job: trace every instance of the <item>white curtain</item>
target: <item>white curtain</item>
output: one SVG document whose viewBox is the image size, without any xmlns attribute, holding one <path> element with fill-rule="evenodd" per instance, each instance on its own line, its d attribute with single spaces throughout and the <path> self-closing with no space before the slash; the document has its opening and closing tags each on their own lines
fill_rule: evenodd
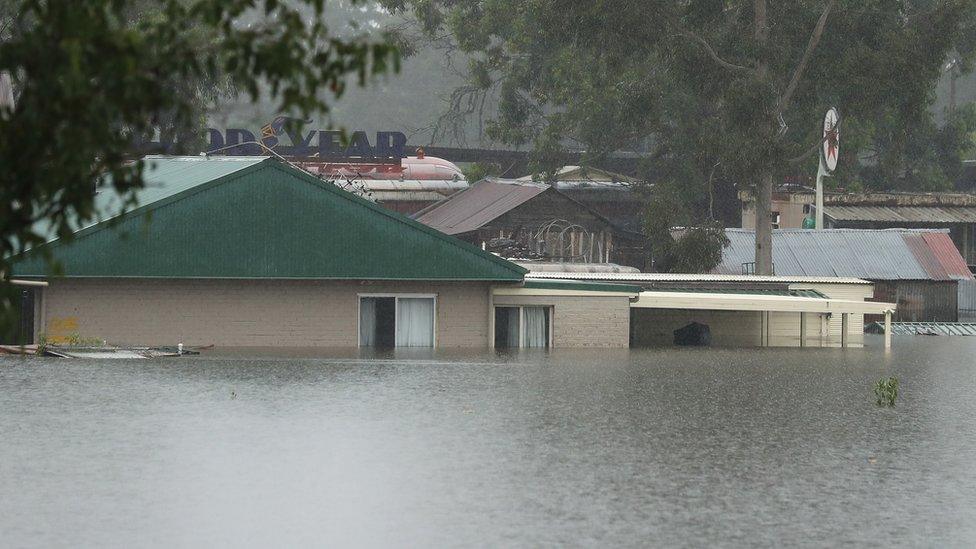
<svg viewBox="0 0 976 549">
<path fill-rule="evenodd" d="M 370 297 L 362 297 L 360 301 L 359 344 L 364 347 L 375 346 L 376 322 L 376 298 Z"/>
<path fill-rule="evenodd" d="M 547 320 L 549 307 L 532 307 L 523 307 L 524 333 L 523 347 L 547 347 L 548 341 L 548 331 Z"/>
<path fill-rule="evenodd" d="M 396 346 L 401 347 L 432 347 L 434 343 L 434 298 L 399 298 L 397 304 L 396 333 Z"/>
</svg>

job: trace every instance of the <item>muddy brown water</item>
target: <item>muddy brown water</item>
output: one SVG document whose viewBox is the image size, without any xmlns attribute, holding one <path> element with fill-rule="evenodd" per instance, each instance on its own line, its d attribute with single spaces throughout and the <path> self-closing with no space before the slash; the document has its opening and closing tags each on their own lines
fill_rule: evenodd
<svg viewBox="0 0 976 549">
<path fill-rule="evenodd" d="M 534 546 L 741 546 L 824 545 L 969 546 L 976 544 L 976 337 L 898 337 L 889 356 L 872 335 L 867 349 L 563 351 L 509 355 L 441 352 L 360 358 L 355 350 L 303 351 L 235 350 L 179 359 L 108 361 L 0 358 L 0 545 L 5 547 Z M 880 409 L 873 402 L 872 385 L 882 374 L 900 377 L 902 393 L 894 409 Z"/>
</svg>

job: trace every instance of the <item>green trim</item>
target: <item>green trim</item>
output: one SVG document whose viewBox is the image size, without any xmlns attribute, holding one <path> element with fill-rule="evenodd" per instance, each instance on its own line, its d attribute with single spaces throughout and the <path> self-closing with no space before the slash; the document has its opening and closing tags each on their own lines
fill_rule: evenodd
<svg viewBox="0 0 976 549">
<path fill-rule="evenodd" d="M 544 280 L 534 279 L 526 279 L 522 287 L 529 289 L 546 289 L 557 290 L 580 291 L 609 292 L 619 293 L 638 294 L 643 290 L 640 286 L 632 285 L 600 283 L 601 282 L 586 282 L 567 280 L 556 280 L 548 279 Z"/>
</svg>

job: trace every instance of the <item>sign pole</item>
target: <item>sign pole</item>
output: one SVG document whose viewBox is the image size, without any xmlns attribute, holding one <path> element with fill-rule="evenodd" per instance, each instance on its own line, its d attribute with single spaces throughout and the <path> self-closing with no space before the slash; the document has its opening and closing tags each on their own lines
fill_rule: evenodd
<svg viewBox="0 0 976 549">
<path fill-rule="evenodd" d="M 816 214 L 815 229 L 821 231 L 824 227 L 823 184 L 823 179 L 826 174 L 823 160 L 821 156 L 818 166 L 816 181 L 816 187 L 815 210 Z"/>
</svg>

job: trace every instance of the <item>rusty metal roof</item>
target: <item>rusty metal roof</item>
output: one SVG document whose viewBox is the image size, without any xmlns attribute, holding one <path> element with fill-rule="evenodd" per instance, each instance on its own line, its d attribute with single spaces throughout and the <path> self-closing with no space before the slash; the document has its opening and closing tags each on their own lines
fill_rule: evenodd
<svg viewBox="0 0 976 549">
<path fill-rule="evenodd" d="M 945 230 L 915 229 L 839 229 L 821 230 L 783 229 L 773 231 L 773 259 L 775 274 L 781 276 L 822 276 L 853 277 L 870 280 L 970 280 L 974 278 Z M 726 229 L 731 245 L 724 250 L 722 263 L 712 271 L 721 274 L 742 274 L 742 264 L 754 262 L 754 232 L 747 229 Z"/>
<path fill-rule="evenodd" d="M 454 235 L 476 230 L 551 188 L 548 185 L 491 179 L 485 179 L 418 213 L 415 217 L 417 221 L 444 233 Z"/>
<path fill-rule="evenodd" d="M 851 222 L 921 223 L 976 223 L 976 206 L 969 207 L 945 206 L 869 206 L 847 205 L 828 205 L 823 209 L 826 216 L 836 221 Z"/>
</svg>

